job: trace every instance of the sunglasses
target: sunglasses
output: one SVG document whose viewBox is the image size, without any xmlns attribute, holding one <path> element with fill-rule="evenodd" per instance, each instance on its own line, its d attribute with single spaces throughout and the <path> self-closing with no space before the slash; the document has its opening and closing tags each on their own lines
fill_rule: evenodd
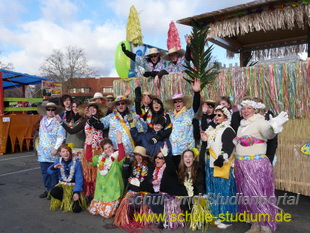
<svg viewBox="0 0 310 233">
<path fill-rule="evenodd" d="M 154 55 L 150 55 L 149 58 L 154 58 L 158 56 L 158 54 Z"/>
<path fill-rule="evenodd" d="M 176 99 L 178 100 L 174 100 L 173 103 L 180 103 L 184 101 L 181 99 Z"/>
<path fill-rule="evenodd" d="M 46 109 L 46 111 L 56 111 L 56 109 L 52 108 L 54 109 Z"/>
<path fill-rule="evenodd" d="M 119 102 L 115 104 L 118 106 L 122 105 L 126 105 L 126 103 L 124 102 Z"/>
<path fill-rule="evenodd" d="M 164 157 L 156 156 L 155 159 L 159 159 L 164 160 Z"/>
<path fill-rule="evenodd" d="M 107 99 L 107 102 L 113 102 L 113 100 L 111 99 Z"/>
</svg>

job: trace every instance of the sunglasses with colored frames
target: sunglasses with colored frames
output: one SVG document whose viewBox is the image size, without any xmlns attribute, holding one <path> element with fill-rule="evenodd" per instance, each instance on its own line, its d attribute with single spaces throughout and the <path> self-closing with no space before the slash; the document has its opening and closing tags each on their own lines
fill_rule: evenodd
<svg viewBox="0 0 310 233">
<path fill-rule="evenodd" d="M 155 159 L 159 159 L 164 160 L 164 157 L 162 157 L 156 156 Z"/>
<path fill-rule="evenodd" d="M 123 105 L 127 105 L 125 104 L 127 103 L 123 102 L 118 103 L 120 102 L 116 103 L 117 106 Z"/>
<path fill-rule="evenodd" d="M 56 111 L 56 109 L 46 109 L 46 111 Z"/>
<path fill-rule="evenodd" d="M 182 99 L 178 99 L 173 101 L 175 103 L 180 103 L 184 101 Z"/>
</svg>

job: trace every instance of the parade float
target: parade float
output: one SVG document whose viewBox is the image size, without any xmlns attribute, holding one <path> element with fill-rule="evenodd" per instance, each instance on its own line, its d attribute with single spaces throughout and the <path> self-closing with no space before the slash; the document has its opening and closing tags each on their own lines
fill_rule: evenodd
<svg viewBox="0 0 310 233">
<path fill-rule="evenodd" d="M 29 152 L 36 125 L 41 117 L 36 113 L 37 107 L 31 107 L 31 103 L 42 103 L 42 98 L 8 98 L 4 98 L 4 90 L 16 88 L 21 88 L 24 97 L 25 97 L 25 86 L 30 85 L 41 84 L 42 81 L 49 81 L 50 79 L 22 73 L 1 69 L 0 70 L 0 155 L 7 153 L 8 149 L 13 153 L 17 149 L 22 153 L 24 146 Z M 11 148 L 7 148 L 7 144 L 11 144 Z"/>
<path fill-rule="evenodd" d="M 203 89 L 201 94 L 204 98 L 217 100 L 220 96 L 229 95 L 237 104 L 244 95 L 260 97 L 271 111 L 277 114 L 282 111 L 287 111 L 291 120 L 286 124 L 283 131 L 279 136 L 279 145 L 276 153 L 277 157 L 277 162 L 274 168 L 276 179 L 276 188 L 281 190 L 310 195 L 310 174 L 308 170 L 310 163 L 309 151 L 310 129 L 309 119 L 310 115 L 310 60 L 279 63 L 275 61 L 252 66 L 246 66 L 250 58 L 260 59 L 273 57 L 286 56 L 303 52 L 307 52 L 310 39 L 308 34 L 310 19 L 310 6 L 309 1 L 288 1 L 270 0 L 266 1 L 257 1 L 179 20 L 176 22 L 193 27 L 193 21 L 197 22 L 202 26 L 209 27 L 208 40 L 226 49 L 228 56 L 240 55 L 240 67 L 221 69 L 215 79 Z M 192 94 L 190 83 L 184 80 L 190 78 L 184 73 L 175 73 L 163 76 L 158 97 L 164 101 L 169 98 L 175 93 Z M 143 91 L 154 93 L 155 87 L 153 79 L 141 77 L 128 77 L 114 81 L 115 95 L 123 94 L 129 86 L 133 89 L 139 84 Z"/>
</svg>

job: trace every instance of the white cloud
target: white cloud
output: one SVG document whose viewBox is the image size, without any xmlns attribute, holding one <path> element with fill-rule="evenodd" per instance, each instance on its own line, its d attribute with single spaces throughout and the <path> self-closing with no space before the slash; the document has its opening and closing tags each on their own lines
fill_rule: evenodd
<svg viewBox="0 0 310 233">
<path fill-rule="evenodd" d="M 134 5 L 139 13 L 144 42 L 156 46 L 166 48 L 166 44 L 168 28 L 171 21 L 215 10 L 211 8 L 214 2 L 210 0 L 169 0 L 171 1 L 135 0 L 131 1 L 125 0 L 118 0 L 107 3 L 111 10 L 108 15 L 115 14 L 115 19 L 110 19 L 104 18 L 106 12 L 102 12 L 102 23 L 95 25 L 91 20 L 77 20 L 79 11 L 84 11 L 68 0 L 50 0 L 46 1 L 41 1 L 40 12 L 35 14 L 42 16 L 30 21 L 23 21 L 13 28 L 10 25 L 0 24 L 1 37 L 0 38 L 0 45 L 4 48 L 14 47 L 14 50 L 2 53 L 4 61 L 13 63 L 16 71 L 39 75 L 39 68 L 47 57 L 52 53 L 53 49 L 60 49 L 70 46 L 75 46 L 84 49 L 90 64 L 98 70 L 100 75 L 107 76 L 116 76 L 114 65 L 114 56 L 116 45 L 126 38 L 126 25 L 130 7 Z M 16 12 L 13 12 L 12 16 L 25 11 L 27 1 L 5 0 Z M 179 30 L 182 44 L 185 45 L 183 35 L 190 32 L 191 28 L 177 24 L 176 25 Z M 4 6 L 0 12 L 7 12 L 9 8 Z M 247 1 L 234 1 L 234 4 L 248 2 Z M 85 0 L 82 4 L 92 4 Z M 228 3 L 225 1 L 219 1 L 223 5 Z M 15 18 L 16 22 L 21 19 Z M 9 4 L 11 2 L 15 4 Z"/>
<path fill-rule="evenodd" d="M 41 10 L 43 18 L 49 21 L 51 21 L 60 22 L 66 24 L 69 20 L 69 22 L 75 18 L 78 10 L 77 6 L 72 3 L 68 0 L 43 0 L 42 3 Z"/>
</svg>

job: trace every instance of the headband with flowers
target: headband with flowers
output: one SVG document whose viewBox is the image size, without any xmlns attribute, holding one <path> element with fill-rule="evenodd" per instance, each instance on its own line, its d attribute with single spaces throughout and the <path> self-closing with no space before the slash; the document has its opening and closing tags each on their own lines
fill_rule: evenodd
<svg viewBox="0 0 310 233">
<path fill-rule="evenodd" d="M 257 103 L 255 101 L 251 100 L 243 100 L 240 105 L 241 105 L 241 107 L 247 106 L 251 106 L 255 109 L 257 109 Z"/>
<path fill-rule="evenodd" d="M 226 115 L 226 116 L 230 122 L 231 118 L 231 113 L 226 107 L 222 105 L 218 105 L 215 109 L 216 110 L 214 111 L 219 110 L 223 111 L 224 115 Z"/>
<path fill-rule="evenodd" d="M 266 107 L 266 105 L 260 102 L 257 102 L 256 105 L 257 109 L 265 109 Z"/>
</svg>

